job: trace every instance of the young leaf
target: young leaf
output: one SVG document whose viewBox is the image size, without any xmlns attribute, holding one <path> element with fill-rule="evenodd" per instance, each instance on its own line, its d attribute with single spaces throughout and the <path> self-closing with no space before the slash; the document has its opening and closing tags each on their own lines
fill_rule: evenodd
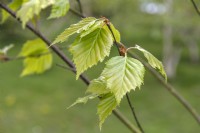
<svg viewBox="0 0 200 133">
<path fill-rule="evenodd" d="M 73 35 L 73 34 L 82 32 L 82 31 L 86 30 L 91 26 L 94 24 L 97 19 L 93 17 L 90 17 L 82 19 L 79 23 L 75 24 L 72 25 L 59 35 L 52 44 L 55 44 L 60 42 L 61 43 L 67 40 L 69 36 Z"/>
<path fill-rule="evenodd" d="M 91 33 L 87 35 L 82 38 L 79 37 L 81 36 L 78 36 L 74 43 L 70 46 L 70 52 L 71 52 L 73 56 L 73 60 L 76 66 L 77 72 L 76 80 L 78 78 L 82 72 L 83 72 L 94 65 L 96 65 L 99 61 L 102 62 L 105 57 L 109 55 L 112 44 L 112 37 L 110 33 L 103 28 L 98 28 Z"/>
<path fill-rule="evenodd" d="M 104 19 L 97 19 L 99 20 L 95 20 L 97 21 L 90 27 L 86 30 L 82 31 L 80 34 L 80 38 L 81 38 L 89 34 L 98 28 L 102 28 L 104 24 Z"/>
<path fill-rule="evenodd" d="M 124 95 L 132 89 L 135 90 L 136 87 L 141 87 L 139 86 L 143 83 L 143 79 L 145 70 L 143 64 L 137 60 L 132 58 L 126 57 L 128 56 L 122 57 L 123 56 L 118 56 L 110 59 L 106 64 L 106 66 L 101 75 L 102 76 L 106 78 L 108 88 L 113 92 L 115 96 L 118 103 L 120 103 L 120 102 Z"/>
<path fill-rule="evenodd" d="M 67 13 L 70 7 L 69 2 L 69 0 L 59 0 L 55 1 L 55 2 L 52 7 L 50 17 L 49 15 L 49 19 L 62 17 L 63 16 Z"/>
<path fill-rule="evenodd" d="M 107 87 L 107 85 L 104 77 L 100 77 L 97 79 L 92 80 L 86 92 L 88 92 L 94 94 L 98 94 L 99 95 L 109 93 L 110 91 Z"/>
<path fill-rule="evenodd" d="M 30 0 L 26 2 L 25 2 L 17 13 L 17 17 L 19 17 L 22 22 L 22 27 L 25 28 L 26 23 L 31 19 L 32 19 L 34 15 L 38 15 L 39 14 L 41 10 L 54 3 L 54 0 Z"/>
<path fill-rule="evenodd" d="M 12 2 L 8 4 L 8 6 L 11 10 L 15 11 L 20 7 L 23 2 L 23 0 L 13 0 Z M 2 18 L 1 23 L 3 23 L 8 19 L 9 15 L 9 13 L 8 13 L 4 10 L 2 10 Z"/>
<path fill-rule="evenodd" d="M 82 98 L 78 98 L 74 103 L 67 108 L 68 109 L 72 107 L 77 104 L 82 103 L 86 104 L 88 100 L 93 99 L 99 96 L 95 94 L 91 94 L 91 95 L 86 96 Z"/>
<path fill-rule="evenodd" d="M 111 93 L 107 93 L 109 94 L 106 94 L 100 98 L 100 103 L 99 101 L 97 113 L 99 116 L 99 123 L 100 131 L 102 126 L 102 125 L 107 117 L 109 116 L 116 107 L 118 105 L 114 95 Z"/>
<path fill-rule="evenodd" d="M 162 75 L 163 75 L 166 80 L 167 80 L 167 77 L 162 63 L 155 57 L 149 52 L 144 49 L 141 47 L 137 45 L 136 44 L 135 48 L 142 52 L 143 52 L 144 56 L 147 58 L 148 62 L 152 67 L 156 69 L 157 68 Z"/>
<path fill-rule="evenodd" d="M 115 36 L 116 41 L 119 42 L 121 41 L 120 33 L 119 32 L 114 26 L 111 22 L 110 25 L 110 26 L 113 33 L 114 34 L 114 37 L 112 35 L 113 39 L 114 42 L 114 38 Z M 104 28 L 109 31 L 110 32 L 111 32 L 107 26 Z"/>
<path fill-rule="evenodd" d="M 111 22 L 110 24 L 111 28 L 115 37 L 116 41 L 119 42 L 121 41 L 120 33 L 119 32 L 114 26 Z"/>
<path fill-rule="evenodd" d="M 36 40 L 27 41 L 24 45 L 19 55 L 20 56 L 25 57 L 24 61 L 23 62 L 24 66 L 23 73 L 22 71 L 21 76 L 24 76 L 36 73 L 37 74 L 38 74 L 42 73 L 50 68 L 52 64 L 52 56 L 49 52 L 49 49 L 48 49 L 43 41 L 39 39 L 34 39 Z"/>
</svg>

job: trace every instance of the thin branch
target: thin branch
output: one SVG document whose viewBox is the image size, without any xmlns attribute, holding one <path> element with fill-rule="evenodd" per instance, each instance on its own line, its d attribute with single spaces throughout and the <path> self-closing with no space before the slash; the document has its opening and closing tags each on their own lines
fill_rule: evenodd
<svg viewBox="0 0 200 133">
<path fill-rule="evenodd" d="M 61 64 L 57 64 L 55 65 L 61 68 L 75 72 L 76 72 L 76 69 L 72 68 L 69 67 Z"/>
<path fill-rule="evenodd" d="M 76 15 L 77 16 L 83 18 L 87 17 L 82 14 L 70 8 L 69 11 Z"/>
<path fill-rule="evenodd" d="M 199 125 L 200 123 L 200 116 L 197 112 L 192 106 L 178 91 L 170 84 L 166 82 L 163 78 L 164 77 L 161 77 L 159 73 L 152 68 L 148 63 L 136 55 L 128 51 L 128 52 L 132 57 L 136 58 L 143 63 L 145 67 L 149 70 L 156 79 L 159 80 L 159 81 L 163 86 L 164 87 L 180 102 L 188 111 L 194 118 L 198 123 Z M 117 44 L 115 45 L 119 45 L 120 44 L 115 41 L 117 40 L 113 41 Z M 112 35 L 114 35 L 113 32 L 112 33 L 111 31 Z M 109 29 L 111 29 L 110 27 Z"/>
<path fill-rule="evenodd" d="M 130 107 L 132 111 L 132 113 L 133 115 L 137 125 L 142 133 L 144 133 L 144 131 L 142 127 L 143 126 L 141 126 L 136 114 L 133 106 L 129 97 L 128 93 L 126 93 L 127 100 Z"/>
<path fill-rule="evenodd" d="M 141 133 L 141 132 L 138 128 L 137 130 L 137 126 L 136 128 L 132 123 L 131 125 L 131 122 L 126 119 L 123 115 L 124 114 L 120 114 L 122 113 L 118 111 L 120 110 L 115 109 L 113 112 L 114 115 L 124 123 L 128 124 L 126 125 L 132 132 Z M 133 129 L 134 129 L 134 130 L 133 131 Z"/>
<path fill-rule="evenodd" d="M 199 16 L 200 16 L 200 11 L 197 6 L 195 2 L 193 1 L 195 0 L 191 0 L 192 3 L 195 9 Z"/>
<path fill-rule="evenodd" d="M 200 116 L 197 112 L 187 100 L 174 88 L 171 84 L 167 83 L 165 79 L 154 69 L 145 61 L 141 58 L 135 54 L 134 54 L 130 52 L 128 52 L 130 55 L 131 56 L 134 58 L 138 59 L 139 61 L 143 63 L 143 64 L 151 73 L 163 86 L 164 87 L 180 102 L 188 111 L 194 118 L 198 123 L 199 125 L 200 123 Z"/>
<path fill-rule="evenodd" d="M 83 14 L 82 5 L 80 0 L 77 0 L 77 1 L 79 8 L 81 14 Z"/>
<path fill-rule="evenodd" d="M 133 124 L 132 125 L 130 121 L 117 110 L 114 110 L 113 113 L 128 129 L 134 133 L 140 133 L 136 127 Z M 71 60 L 66 57 L 65 54 L 61 51 L 60 50 L 56 45 L 52 45 L 50 48 L 67 64 L 70 68 L 74 68 L 75 69 L 74 65 L 71 61 Z M 46 37 L 36 30 L 34 29 L 32 25 L 28 24 L 26 24 L 26 27 L 31 31 L 37 36 L 40 38 L 49 46 L 52 44 Z M 4 4 L 0 3 L 0 7 L 3 9 L 13 17 L 19 21 L 20 22 L 21 22 L 16 16 L 16 14 L 5 5 Z M 83 75 L 80 75 L 81 80 L 87 85 L 89 85 L 90 81 Z"/>
<path fill-rule="evenodd" d="M 126 121 L 128 120 L 120 113 L 122 112 L 119 112 L 116 108 L 113 112 L 114 115 L 119 119 L 125 123 L 126 123 L 128 128 L 132 131 L 138 133 L 144 133 L 142 132 L 135 127 L 135 126 L 130 123 L 130 121 Z M 67 70 L 75 71 L 77 71 L 64 65 L 59 64 L 55 64 L 59 67 Z M 133 130 L 134 129 L 136 130 Z"/>
<path fill-rule="evenodd" d="M 112 29 L 108 20 L 107 26 L 109 29 L 113 37 L 114 41 L 115 44 L 117 48 L 120 55 L 120 56 L 124 56 L 126 52 L 126 49 L 124 45 L 120 43 L 117 42 L 116 38 Z M 142 133 L 144 133 L 144 131 L 138 119 L 137 118 L 133 105 L 130 100 L 128 94 L 126 94 L 127 102 L 128 100 L 129 106 L 130 108 L 134 118 L 136 122 L 138 127 Z"/>
</svg>

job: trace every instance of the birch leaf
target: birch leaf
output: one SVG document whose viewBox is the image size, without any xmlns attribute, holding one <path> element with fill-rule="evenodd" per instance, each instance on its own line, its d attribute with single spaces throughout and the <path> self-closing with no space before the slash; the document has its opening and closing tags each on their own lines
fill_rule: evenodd
<svg viewBox="0 0 200 133">
<path fill-rule="evenodd" d="M 137 45 L 136 44 L 135 48 L 142 52 L 143 52 L 144 55 L 148 61 L 148 62 L 153 68 L 158 69 L 161 74 L 163 75 L 166 80 L 167 80 L 166 72 L 165 72 L 162 62 L 161 62 L 154 56 L 152 54 L 141 47 Z"/>
<path fill-rule="evenodd" d="M 67 40 L 69 36 L 73 35 L 73 34 L 82 32 L 82 31 L 86 30 L 91 26 L 94 24 L 97 19 L 93 17 L 87 17 L 89 18 L 85 18 L 81 20 L 81 21 L 76 24 L 74 24 L 72 25 L 59 35 L 52 44 L 61 43 Z"/>
<path fill-rule="evenodd" d="M 109 116 L 116 107 L 118 105 L 114 95 L 111 93 L 107 93 L 109 94 L 106 94 L 102 97 L 101 98 L 99 103 L 98 106 L 97 114 L 99 115 L 99 123 L 100 131 L 102 126 L 102 125 L 107 117 Z"/>
<path fill-rule="evenodd" d="M 92 94 L 81 98 L 79 98 L 71 105 L 66 109 L 68 109 L 76 105 L 77 104 L 81 103 L 86 104 L 88 100 L 93 99 L 99 96 L 95 94 Z"/>
<path fill-rule="evenodd" d="M 49 54 L 49 50 L 45 44 L 41 39 L 34 39 L 36 40 L 32 40 L 28 41 L 24 44 L 22 49 L 19 55 L 20 56 L 25 57 L 24 62 L 23 60 L 24 67 L 23 72 L 22 70 L 21 76 L 24 76 L 36 73 L 37 74 L 43 73 L 44 72 L 49 69 L 52 65 L 52 56 L 50 52 Z"/>
<path fill-rule="evenodd" d="M 106 82 L 107 80 L 107 85 L 108 87 L 114 94 L 118 103 L 120 103 L 121 100 L 126 93 L 133 89 L 134 91 L 136 87 L 140 87 L 143 82 L 143 79 L 145 70 L 143 64 L 137 60 L 126 56 L 125 57 L 121 56 L 117 56 L 112 58 L 106 63 L 106 66 L 101 75 L 101 76 L 105 77 Z"/>
<path fill-rule="evenodd" d="M 49 15 L 49 19 L 62 17 L 63 16 L 67 13 L 70 7 L 69 2 L 69 0 L 59 0 L 55 1 L 55 2 L 52 7 L 50 17 Z"/>
<path fill-rule="evenodd" d="M 104 58 L 110 54 L 110 50 L 112 45 L 112 37 L 110 33 L 108 32 L 103 28 L 98 28 L 91 33 L 81 38 L 78 36 L 74 43 L 70 46 L 70 52 L 71 52 L 73 56 L 73 60 L 75 64 L 77 70 L 77 74 L 76 78 L 77 80 L 80 75 L 82 73 L 90 67 L 97 64 L 99 61 L 102 62 Z"/>
</svg>

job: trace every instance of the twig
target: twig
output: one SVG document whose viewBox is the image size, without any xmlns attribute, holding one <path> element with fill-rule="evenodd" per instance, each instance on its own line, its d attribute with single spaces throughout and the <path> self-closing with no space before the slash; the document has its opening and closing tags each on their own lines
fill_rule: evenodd
<svg viewBox="0 0 200 133">
<path fill-rule="evenodd" d="M 132 113 L 133 115 L 137 125 L 142 133 L 144 133 L 144 131 L 142 127 L 143 126 L 141 126 L 136 114 L 133 106 L 129 97 L 128 92 L 126 95 L 128 103 L 132 111 Z"/>
<path fill-rule="evenodd" d="M 191 0 L 192 3 L 195 9 L 199 16 L 200 16 L 200 11 L 197 6 L 195 2 L 193 1 L 195 0 Z"/>
<path fill-rule="evenodd" d="M 179 93 L 171 84 L 167 83 L 163 77 L 154 69 L 145 61 L 141 58 L 135 54 L 134 54 L 130 52 L 128 52 L 130 55 L 131 56 L 134 58 L 138 59 L 139 61 L 143 63 L 143 64 L 151 73 L 166 89 L 182 104 L 194 118 L 198 123 L 199 125 L 200 123 L 200 116 L 197 112 L 187 100 L 180 94 Z"/>
<path fill-rule="evenodd" d="M 114 115 L 120 119 L 120 120 L 125 122 L 126 124 L 127 122 L 127 126 L 131 131 L 136 132 L 131 129 L 135 129 L 137 132 L 138 133 L 144 133 L 142 132 L 135 127 L 135 126 L 130 123 L 130 121 L 126 121 L 128 120 L 124 117 L 121 116 L 123 116 L 116 108 L 113 112 L 113 114 L 116 114 Z M 75 71 L 75 70 L 66 66 L 59 64 L 55 64 L 58 66 L 67 70 Z M 127 101 L 130 102 L 130 100 Z"/>
<path fill-rule="evenodd" d="M 140 133 L 136 127 L 132 124 L 130 124 L 131 122 L 121 114 L 118 110 L 114 110 L 113 113 L 128 129 L 134 133 Z M 60 50 L 56 45 L 52 45 L 50 48 L 67 64 L 70 68 L 74 68 L 75 69 L 74 65 L 71 61 L 71 60 L 67 58 L 63 52 L 61 51 Z M 39 32 L 33 28 L 33 26 L 29 24 L 26 24 L 26 27 L 31 31 L 37 36 L 40 38 L 49 46 L 52 44 L 48 39 Z M 16 16 L 16 14 L 5 5 L 1 3 L 0 2 L 0 7 L 10 14 L 10 15 L 16 19 L 20 22 L 21 22 Z M 83 75 L 80 75 L 81 80 L 87 85 L 89 85 L 90 81 Z"/>
<path fill-rule="evenodd" d="M 55 65 L 58 66 L 58 67 L 66 69 L 71 71 L 76 72 L 76 69 L 72 68 L 69 67 L 64 65 L 58 64 Z"/>
<path fill-rule="evenodd" d="M 110 25 L 109 20 L 107 20 L 108 22 L 107 21 L 107 26 L 109 29 L 113 37 L 114 41 L 114 43 L 116 46 L 120 55 L 120 56 L 124 56 L 126 51 L 126 49 L 124 45 L 120 43 L 117 42 L 116 38 L 112 29 Z M 136 113 L 135 113 L 133 105 L 130 100 L 128 94 L 126 94 L 127 102 L 128 100 L 129 106 L 130 108 L 134 118 L 136 122 L 138 127 L 142 133 L 144 133 L 144 131 L 138 119 L 137 118 Z"/>
<path fill-rule="evenodd" d="M 80 0 L 77 0 L 77 1 L 79 8 L 81 14 L 83 14 L 82 6 Z"/>
<path fill-rule="evenodd" d="M 128 52 L 132 57 L 136 58 L 143 63 L 145 67 L 149 70 L 156 79 L 158 79 L 161 84 L 176 98 L 191 114 L 198 123 L 199 125 L 200 123 L 200 116 L 197 112 L 187 100 L 177 91 L 176 90 L 172 85 L 168 83 L 161 77 L 159 73 L 152 68 L 147 62 L 140 58 L 136 55 L 129 52 Z M 114 35 L 113 32 L 112 33 L 111 31 L 112 35 Z M 115 44 L 118 45 L 119 45 L 119 43 Z M 116 39 L 114 42 L 116 43 Z M 111 29 L 110 27 L 109 29 Z"/>
<path fill-rule="evenodd" d="M 84 18 L 87 17 L 82 14 L 70 8 L 69 11 L 78 16 L 82 18 Z"/>
</svg>

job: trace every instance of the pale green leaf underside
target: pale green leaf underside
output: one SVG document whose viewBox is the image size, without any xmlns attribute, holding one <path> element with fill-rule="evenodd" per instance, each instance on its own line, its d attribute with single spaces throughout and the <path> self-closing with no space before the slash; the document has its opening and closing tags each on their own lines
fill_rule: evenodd
<svg viewBox="0 0 200 133">
<path fill-rule="evenodd" d="M 141 87 L 139 86 L 143 83 L 143 79 L 145 70 L 143 65 L 138 60 L 124 56 L 126 57 L 119 56 L 118 56 L 111 58 L 106 64 L 106 66 L 101 75 L 102 76 L 106 78 L 108 88 L 113 92 L 115 96 L 118 103 L 120 103 L 120 102 L 124 95 L 132 89 L 135 90 L 136 87 Z"/>
<path fill-rule="evenodd" d="M 13 0 L 9 5 L 8 3 L 8 7 L 13 11 L 16 11 L 21 5 L 23 2 L 23 0 Z M 4 23 L 8 18 L 10 16 L 9 13 L 8 13 L 4 10 L 2 10 L 2 18 L 1 23 Z"/>
<path fill-rule="evenodd" d="M 63 16 L 66 15 L 66 14 L 68 11 L 70 7 L 69 2 L 69 0 L 59 0 L 55 1 L 55 2 L 53 6 L 52 5 L 51 13 L 49 17 L 49 19 L 54 18 L 58 18 Z"/>
<path fill-rule="evenodd" d="M 107 117 L 109 116 L 116 107 L 118 105 L 114 95 L 111 93 L 107 93 L 109 94 L 106 94 L 100 98 L 100 103 L 99 101 L 97 113 L 99 116 L 99 126 L 101 130 L 102 125 Z"/>
<path fill-rule="evenodd" d="M 36 39 L 34 40 L 28 41 L 24 44 L 22 49 L 19 55 L 19 56 L 26 57 L 23 62 L 24 66 L 24 68 L 21 74 L 21 76 L 24 76 L 32 74 L 39 74 L 44 72 L 49 69 L 52 65 L 52 56 L 50 52 L 49 54 L 49 50 L 46 46 L 44 42 L 40 39 Z"/>
<path fill-rule="evenodd" d="M 165 72 L 162 62 L 161 62 L 149 52 L 144 49 L 141 47 L 137 45 L 136 44 L 135 48 L 142 52 L 143 52 L 144 56 L 147 58 L 148 62 L 152 67 L 156 69 L 157 68 L 162 75 L 163 75 L 166 80 L 167 80 L 166 72 Z"/>
<path fill-rule="evenodd" d="M 86 92 L 94 94 L 99 94 L 97 95 L 105 94 L 111 91 L 107 88 L 107 85 L 104 77 L 100 77 L 97 79 L 92 80 L 89 86 L 88 87 L 87 91 Z"/>
<path fill-rule="evenodd" d="M 77 104 L 81 103 L 85 103 L 83 104 L 87 103 L 88 100 L 93 99 L 99 96 L 95 94 L 92 94 L 81 98 L 79 98 L 71 105 L 66 109 L 68 109 L 72 107 Z"/>
<path fill-rule="evenodd" d="M 71 52 L 73 56 L 73 60 L 76 66 L 77 71 L 77 75 L 76 77 L 77 79 L 80 75 L 82 73 L 90 67 L 97 64 L 100 60 L 100 62 L 103 61 L 104 58 L 109 55 L 112 44 L 112 37 L 110 33 L 108 32 L 103 28 L 98 28 L 91 33 L 81 38 L 78 36 L 74 43 L 70 46 L 70 52 Z"/>
<path fill-rule="evenodd" d="M 90 17 L 82 19 L 79 23 L 75 24 L 72 25 L 59 35 L 52 44 L 55 44 L 60 42 L 61 43 L 67 40 L 69 36 L 74 35 L 72 34 L 83 32 L 81 31 L 87 30 L 90 26 L 94 24 L 97 19 L 93 17 Z"/>
</svg>

